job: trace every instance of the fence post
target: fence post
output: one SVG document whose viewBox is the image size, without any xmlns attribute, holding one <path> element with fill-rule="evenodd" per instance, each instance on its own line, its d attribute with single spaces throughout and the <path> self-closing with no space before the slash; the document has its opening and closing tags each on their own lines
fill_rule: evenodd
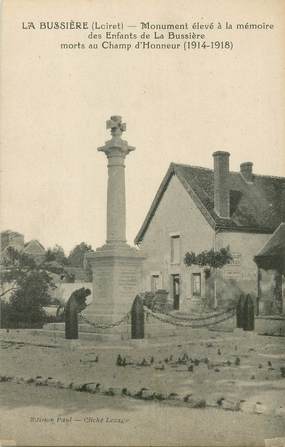
<svg viewBox="0 0 285 447">
<path fill-rule="evenodd" d="M 236 327 L 239 328 L 243 328 L 244 324 L 244 306 L 245 298 L 244 294 L 241 294 L 236 308 Z"/>
<path fill-rule="evenodd" d="M 65 312 L 65 339 L 78 339 L 78 313 L 82 311 L 86 306 L 86 300 L 87 296 L 91 294 L 90 290 L 83 287 L 74 291 L 71 295 L 66 305 Z"/>
<path fill-rule="evenodd" d="M 75 300 L 73 296 L 72 295 L 67 303 L 65 311 L 65 338 L 68 339 L 78 339 L 78 320 L 77 311 L 78 313 L 77 306 Z"/>
<path fill-rule="evenodd" d="M 144 311 L 143 302 L 140 296 L 138 295 L 137 295 L 133 303 L 131 310 L 131 338 L 134 339 L 144 339 Z"/>
<path fill-rule="evenodd" d="M 244 306 L 244 319 L 243 317 L 244 322 L 243 329 L 246 331 L 253 331 L 254 329 L 254 321 L 255 317 L 254 312 L 254 304 L 252 298 L 250 294 L 247 294 Z"/>
</svg>

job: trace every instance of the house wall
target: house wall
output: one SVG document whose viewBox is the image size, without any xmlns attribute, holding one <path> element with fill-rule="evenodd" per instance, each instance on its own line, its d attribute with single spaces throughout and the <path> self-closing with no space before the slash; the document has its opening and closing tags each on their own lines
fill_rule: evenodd
<svg viewBox="0 0 285 447">
<path fill-rule="evenodd" d="M 202 295 L 205 295 L 205 283 L 203 270 L 196 266 L 190 268 L 185 265 L 183 260 L 187 251 L 191 251 L 198 252 L 210 249 L 213 245 L 214 235 L 214 231 L 210 226 L 182 185 L 179 179 L 174 175 L 171 179 L 165 192 L 147 229 L 140 247 L 146 257 L 143 266 L 143 277 L 141 289 L 144 291 L 151 291 L 151 274 L 160 274 L 160 281 L 159 288 L 163 288 L 169 292 L 169 299 L 173 302 L 172 289 L 172 274 L 180 274 L 180 308 L 185 310 L 189 309 L 192 300 L 194 299 L 192 295 L 192 281 L 191 274 L 197 272 L 201 272 L 202 282 Z M 180 234 L 180 258 L 179 262 L 175 264 L 171 263 L 171 235 Z"/>
<path fill-rule="evenodd" d="M 236 283 L 243 293 L 250 293 L 253 297 L 257 297 L 258 293 L 257 278 L 258 271 L 257 266 L 254 261 L 254 257 L 263 246 L 269 238 L 269 234 L 240 233 L 242 232 L 221 232 L 216 235 L 216 248 L 219 249 L 222 247 L 230 246 L 230 250 L 234 257 L 234 261 L 230 264 L 224 267 L 221 272 L 223 279 L 229 283 L 230 282 Z M 270 293 L 270 289 L 268 289 L 267 293 Z M 264 293 L 262 298 L 265 298 Z"/>
</svg>

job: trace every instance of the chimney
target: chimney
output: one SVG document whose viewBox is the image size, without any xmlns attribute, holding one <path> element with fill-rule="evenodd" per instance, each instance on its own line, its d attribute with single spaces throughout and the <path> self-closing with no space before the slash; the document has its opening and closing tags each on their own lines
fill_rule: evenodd
<svg viewBox="0 0 285 447">
<path fill-rule="evenodd" d="M 230 211 L 229 188 L 229 159 L 230 153 L 223 151 L 217 151 L 213 153 L 214 161 L 214 209 L 217 215 L 224 218 L 230 218 Z"/>
<path fill-rule="evenodd" d="M 240 172 L 246 182 L 252 182 L 253 180 L 253 176 L 252 171 L 253 163 L 251 162 L 244 162 L 240 164 Z"/>
</svg>

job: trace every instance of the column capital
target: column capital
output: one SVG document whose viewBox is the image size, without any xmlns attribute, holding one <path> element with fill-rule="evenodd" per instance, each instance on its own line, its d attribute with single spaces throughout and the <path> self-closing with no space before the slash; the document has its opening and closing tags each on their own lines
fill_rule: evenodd
<svg viewBox="0 0 285 447">
<path fill-rule="evenodd" d="M 112 139 L 106 142 L 104 146 L 98 148 L 97 150 L 105 153 L 107 157 L 119 156 L 123 156 L 124 157 L 130 152 L 135 150 L 135 147 L 131 146 L 129 146 L 127 141 L 123 140 L 119 137 L 113 137 Z"/>
</svg>

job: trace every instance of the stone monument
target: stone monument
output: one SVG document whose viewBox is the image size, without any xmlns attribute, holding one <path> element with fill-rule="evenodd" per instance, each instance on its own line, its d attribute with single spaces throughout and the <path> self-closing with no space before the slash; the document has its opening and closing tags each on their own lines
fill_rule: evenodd
<svg viewBox="0 0 285 447">
<path fill-rule="evenodd" d="M 104 152 L 108 160 L 107 214 L 107 236 L 105 244 L 94 252 L 90 252 L 86 258 L 91 267 L 93 275 L 93 301 L 85 310 L 83 314 L 89 321 L 101 323 L 112 323 L 121 319 L 131 308 L 133 302 L 140 288 L 141 273 L 143 257 L 137 248 L 127 245 L 126 238 L 126 208 L 125 185 L 125 158 L 134 148 L 121 138 L 122 132 L 126 130 L 126 126 L 122 121 L 120 116 L 113 116 L 107 122 L 107 129 L 111 130 L 112 138 L 103 146 L 98 148 L 99 152 Z"/>
</svg>

